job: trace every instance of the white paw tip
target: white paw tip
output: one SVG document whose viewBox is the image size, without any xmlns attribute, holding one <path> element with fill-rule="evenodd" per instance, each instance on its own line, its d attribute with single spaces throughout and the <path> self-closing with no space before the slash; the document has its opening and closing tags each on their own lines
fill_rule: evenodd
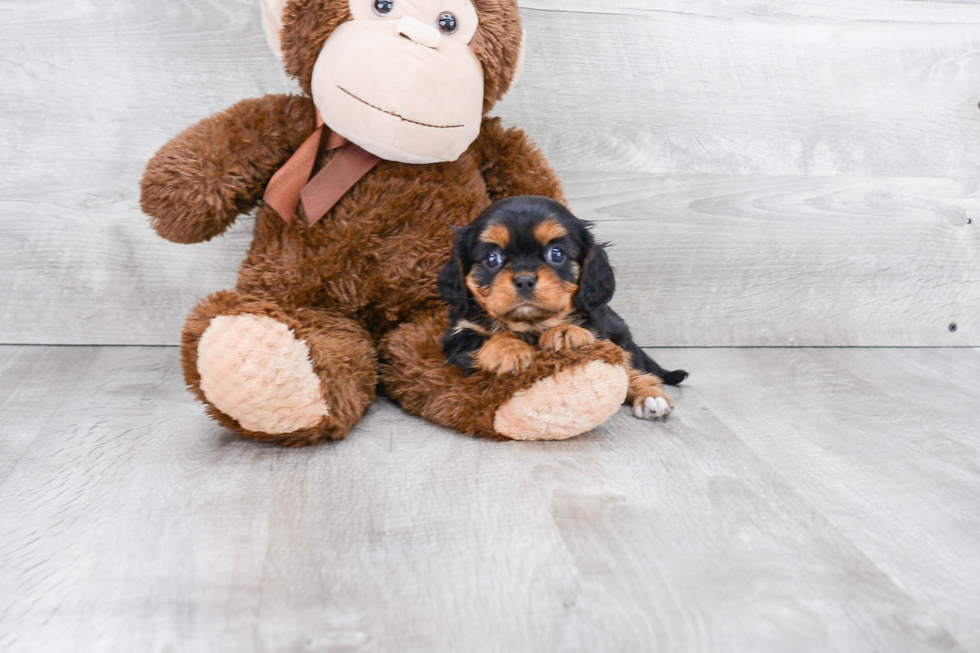
<svg viewBox="0 0 980 653">
<path fill-rule="evenodd" d="M 633 411 L 635 416 L 640 419 L 655 419 L 667 417 L 671 411 L 670 406 L 666 399 L 659 397 L 648 397 L 643 401 L 636 404 Z"/>
</svg>

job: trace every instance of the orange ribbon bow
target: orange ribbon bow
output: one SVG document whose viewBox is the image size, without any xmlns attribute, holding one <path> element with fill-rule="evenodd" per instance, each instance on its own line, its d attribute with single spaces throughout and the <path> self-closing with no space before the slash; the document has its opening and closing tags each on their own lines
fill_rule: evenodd
<svg viewBox="0 0 980 653">
<path fill-rule="evenodd" d="M 318 110 L 316 116 L 317 128 L 275 174 L 270 181 L 264 194 L 264 201 L 280 215 L 287 223 L 291 223 L 301 203 L 309 226 L 315 225 L 338 203 L 343 196 L 380 162 L 380 158 L 368 152 L 327 128 Z M 327 151 L 339 150 L 315 176 L 311 177 L 321 146 Z"/>
</svg>

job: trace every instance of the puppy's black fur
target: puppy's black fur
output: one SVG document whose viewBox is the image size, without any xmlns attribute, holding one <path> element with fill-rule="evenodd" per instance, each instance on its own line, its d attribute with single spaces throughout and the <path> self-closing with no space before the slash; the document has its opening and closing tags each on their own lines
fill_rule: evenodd
<svg viewBox="0 0 980 653">
<path fill-rule="evenodd" d="M 563 282 L 577 283 L 578 289 L 572 300 L 572 310 L 563 321 L 589 329 L 597 338 L 611 340 L 630 354 L 634 368 L 656 376 L 669 385 L 678 385 L 689 376 L 685 370 L 668 371 L 663 369 L 634 342 L 627 324 L 608 304 L 615 292 L 615 277 L 603 244 L 596 242 L 591 232 L 591 224 L 572 215 L 563 205 L 548 198 L 527 196 L 501 200 L 490 207 L 473 223 L 457 231 L 453 255 L 442 271 L 439 281 L 440 292 L 451 308 L 452 325 L 444 337 L 444 349 L 448 361 L 468 373 L 474 368 L 474 356 L 492 335 L 508 329 L 489 315 L 467 286 L 466 280 L 471 274 L 482 285 L 489 284 L 495 275 L 508 268 L 514 275 L 526 271 L 534 272 L 547 265 Z M 545 247 L 535 237 L 535 228 L 549 218 L 561 225 L 566 234 Z M 497 224 L 505 226 L 509 234 L 509 243 L 504 249 L 480 239 L 488 227 Z M 514 334 L 535 345 L 540 333 L 532 330 Z M 560 265 L 548 258 L 555 247 L 565 254 Z M 495 253 L 499 258 L 492 259 L 493 269 L 488 266 L 488 258 Z"/>
</svg>

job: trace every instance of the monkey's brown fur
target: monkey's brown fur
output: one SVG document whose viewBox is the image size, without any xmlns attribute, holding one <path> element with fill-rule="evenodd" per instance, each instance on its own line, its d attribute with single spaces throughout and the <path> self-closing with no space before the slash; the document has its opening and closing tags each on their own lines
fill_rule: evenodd
<svg viewBox="0 0 980 653">
<path fill-rule="evenodd" d="M 372 402 L 378 383 L 408 410 L 465 433 L 494 436 L 493 419 L 496 409 L 520 391 L 565 368 L 597 360 L 625 366 L 626 355 L 610 342 L 598 343 L 578 350 L 542 353 L 530 368 L 508 379 L 484 372 L 466 377 L 445 362 L 440 341 L 448 322 L 437 288 L 437 277 L 451 250 L 451 226 L 466 226 L 497 198 L 514 195 L 542 195 L 565 202 L 560 183 L 542 154 L 519 129 L 504 129 L 498 119 L 484 119 L 481 134 L 461 158 L 448 164 L 413 165 L 384 161 L 364 177 L 320 222 L 309 228 L 301 218 L 288 223 L 259 201 L 270 178 L 315 129 L 315 108 L 309 96 L 312 67 L 329 34 L 350 16 L 346 0 L 291 0 L 285 12 L 282 40 L 286 70 L 299 81 L 306 96 L 270 96 L 241 102 L 185 131 L 163 147 L 149 164 L 142 182 L 142 206 L 159 235 L 181 244 L 205 241 L 222 234 L 239 215 L 259 206 L 253 240 L 234 291 L 221 291 L 203 300 L 189 316 L 182 339 L 182 360 L 187 385 L 217 421 L 247 437 L 293 446 L 343 438 Z M 330 413 L 317 426 L 292 433 L 275 435 L 248 431 L 208 401 L 199 383 L 198 344 L 213 318 L 246 314 L 270 317 L 288 326 L 307 346 Z M 517 63 L 521 34 L 516 0 L 474 0 L 482 22 L 471 46 L 484 66 L 486 111 L 505 94 Z M 330 153 L 318 156 L 317 171 L 330 158 Z"/>
<path fill-rule="evenodd" d="M 458 367 L 446 365 L 442 342 L 442 336 L 449 324 L 448 314 L 441 310 L 432 315 L 420 318 L 396 330 L 384 338 L 381 349 L 385 354 L 380 366 L 384 389 L 397 396 L 399 402 L 407 410 L 439 424 L 473 435 L 500 438 L 494 429 L 494 419 L 497 408 L 517 394 L 525 392 L 541 379 L 552 376 L 561 370 L 598 360 L 616 366 L 627 366 L 628 354 L 609 341 L 602 341 L 574 352 L 539 352 L 532 368 L 514 375 L 500 376 L 493 372 L 477 371 L 466 377 Z"/>
</svg>

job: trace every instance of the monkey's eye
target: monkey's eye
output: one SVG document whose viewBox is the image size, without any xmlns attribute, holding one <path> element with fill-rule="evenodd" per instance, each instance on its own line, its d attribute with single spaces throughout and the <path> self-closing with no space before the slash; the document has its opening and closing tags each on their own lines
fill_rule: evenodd
<svg viewBox="0 0 980 653">
<path fill-rule="evenodd" d="M 451 34 L 457 31 L 458 26 L 456 17 L 451 12 L 443 12 L 440 16 L 438 20 L 439 29 L 444 33 Z"/>
<path fill-rule="evenodd" d="M 502 255 L 498 252 L 495 251 L 490 253 L 485 260 L 485 264 L 488 269 L 496 269 L 502 265 L 503 261 Z"/>
<path fill-rule="evenodd" d="M 553 247 L 548 251 L 547 255 L 547 259 L 549 263 L 556 264 L 560 264 L 564 262 L 566 258 L 566 254 L 561 248 L 557 247 Z"/>
<path fill-rule="evenodd" d="M 394 6 L 394 0 L 374 0 L 374 8 L 375 12 L 379 15 L 387 15 L 393 10 Z"/>
</svg>

